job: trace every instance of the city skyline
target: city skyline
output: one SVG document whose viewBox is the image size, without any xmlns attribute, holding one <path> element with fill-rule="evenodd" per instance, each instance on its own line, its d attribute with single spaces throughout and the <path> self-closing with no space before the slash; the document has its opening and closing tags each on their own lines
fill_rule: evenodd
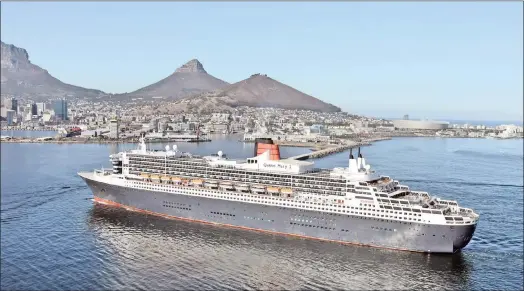
<svg viewBox="0 0 524 291">
<path fill-rule="evenodd" d="M 27 49 L 32 62 L 46 69 L 54 76 L 67 83 L 112 93 L 129 92 L 162 79 L 193 57 L 199 59 L 210 74 L 231 83 L 247 78 L 252 73 L 262 73 L 351 113 L 364 115 L 401 118 L 405 113 L 414 118 L 488 120 L 522 120 L 522 3 L 236 3 L 2 3 L 2 41 Z"/>
</svg>

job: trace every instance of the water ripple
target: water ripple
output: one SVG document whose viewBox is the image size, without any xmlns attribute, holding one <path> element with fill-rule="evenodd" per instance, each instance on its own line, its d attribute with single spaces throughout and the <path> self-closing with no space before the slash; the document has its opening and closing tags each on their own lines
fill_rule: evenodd
<svg viewBox="0 0 524 291">
<path fill-rule="evenodd" d="M 366 148 L 365 153 L 368 161 L 383 173 L 432 193 L 443 193 L 442 198 L 456 199 L 463 205 L 479 212 L 481 217 L 475 236 L 463 252 L 450 256 L 418 254 L 336 244 L 160 218 L 92 203 L 92 193 L 77 175 L 78 171 L 108 165 L 107 154 L 118 149 L 107 145 L 25 145 L 21 148 L 15 144 L 2 145 L 1 264 L 1 289 L 44 290 L 56 289 L 111 290 L 151 289 L 156 290 L 232 290 L 245 289 L 268 290 L 391 290 L 408 289 L 435 290 L 522 289 L 523 233 L 522 161 L 517 150 L 522 149 L 522 141 L 515 141 L 515 149 L 510 148 L 511 142 L 505 141 L 504 153 L 499 152 L 498 141 L 473 141 L 446 139 L 395 139 Z M 182 144 L 183 150 L 214 152 L 226 148 L 234 155 L 248 156 L 253 150 L 249 145 L 216 142 L 198 145 Z M 347 153 L 341 153 L 317 161 L 320 166 L 346 166 Z M 303 153 L 298 150 L 287 148 L 288 156 Z M 75 153 L 75 160 L 63 153 Z"/>
</svg>

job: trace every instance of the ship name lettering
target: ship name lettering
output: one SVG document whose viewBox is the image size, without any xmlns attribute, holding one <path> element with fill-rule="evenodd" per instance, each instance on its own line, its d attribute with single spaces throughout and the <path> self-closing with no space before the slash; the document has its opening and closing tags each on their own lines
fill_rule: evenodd
<svg viewBox="0 0 524 291">
<path fill-rule="evenodd" d="M 263 166 L 266 167 L 271 167 L 275 168 L 288 169 L 288 165 L 276 164 L 272 164 L 264 163 Z"/>
</svg>

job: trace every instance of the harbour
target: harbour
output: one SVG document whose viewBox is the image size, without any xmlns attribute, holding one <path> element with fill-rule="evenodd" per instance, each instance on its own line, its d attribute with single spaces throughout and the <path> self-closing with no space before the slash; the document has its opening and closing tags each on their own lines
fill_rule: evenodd
<svg viewBox="0 0 524 291">
<path fill-rule="evenodd" d="M 287 289 L 302 288 L 347 288 L 348 284 L 357 288 L 381 288 L 387 284 L 392 289 L 418 288 L 423 290 L 439 288 L 456 289 L 519 289 L 521 282 L 522 234 L 518 227 L 522 224 L 522 140 L 502 141 L 469 139 L 400 138 L 377 143 L 362 149 L 369 160 L 375 161 L 375 167 L 409 182 L 414 189 L 427 189 L 433 193 L 447 192 L 447 196 L 465 201 L 491 219 L 480 221 L 476 236 L 465 251 L 451 256 L 425 255 L 295 238 L 152 216 L 100 204 L 93 204 L 91 192 L 75 174 L 79 168 L 106 166 L 109 170 L 107 155 L 126 149 L 134 149 L 136 144 L 2 144 L 2 180 L 13 179 L 11 185 L 2 183 L 2 241 L 4 258 L 12 258 L 9 267 L 2 266 L 2 275 L 18 273 L 21 280 L 2 279 L 2 287 L 15 286 L 30 290 L 38 286 L 56 290 L 56 278 L 61 278 L 62 288 L 101 289 L 120 289 L 132 284 L 143 289 L 155 288 L 153 281 L 145 279 L 150 274 L 157 274 L 156 282 L 175 277 L 187 279 L 173 281 L 173 288 L 207 289 L 240 288 L 272 289 L 276 286 Z M 241 158 L 251 156 L 253 144 L 238 143 L 233 137 L 215 137 L 213 142 L 200 144 L 178 143 L 179 149 L 203 154 L 223 150 L 231 157 Z M 336 167 L 346 163 L 348 151 L 315 159 L 319 167 Z M 281 146 L 281 154 L 286 158 L 309 152 L 309 148 Z M 31 268 L 45 268 L 50 270 L 44 275 L 28 275 Z M 62 252 L 71 254 L 51 261 L 45 257 Z M 72 263 L 80 258 L 84 262 L 65 269 L 57 266 Z M 54 244 L 40 245 L 40 239 L 51 240 L 60 236 Z M 501 169 L 505 175 L 492 174 L 490 167 Z M 153 143 L 153 149 L 163 149 L 166 144 Z M 63 155 L 64 151 L 76 154 L 75 160 Z M 202 275 L 195 278 L 184 276 L 189 272 Z M 51 177 L 58 181 L 51 184 L 44 182 Z M 348 274 L 367 274 L 362 279 Z M 266 276 L 260 276 L 260 269 L 268 270 Z M 432 275 L 431 281 L 417 279 Z M 377 272 L 384 272 L 384 276 L 371 276 Z M 123 271 L 128 275 L 123 279 L 120 275 Z M 26 163 L 18 163 L 23 156 Z M 320 279 L 311 282 L 312 276 Z M 483 179 L 489 174 L 490 180 Z"/>
<path fill-rule="evenodd" d="M 405 3 L 314 3 L 303 5 L 272 3 L 146 3 L 131 5 L 102 2 L 46 5 L 10 2 L 2 4 L 0 132 L 0 209 L 1 231 L 0 290 L 520 290 L 524 290 L 524 138 L 522 86 L 522 4 L 435 4 L 430 7 Z"/>
</svg>

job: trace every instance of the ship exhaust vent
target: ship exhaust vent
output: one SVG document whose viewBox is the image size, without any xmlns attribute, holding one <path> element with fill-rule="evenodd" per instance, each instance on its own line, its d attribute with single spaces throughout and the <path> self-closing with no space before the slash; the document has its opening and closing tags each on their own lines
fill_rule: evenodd
<svg viewBox="0 0 524 291">
<path fill-rule="evenodd" d="M 271 138 L 256 138 L 255 141 L 254 152 L 254 156 L 257 156 L 266 152 L 267 151 L 269 151 L 270 156 L 270 160 L 280 160 L 280 155 L 279 146 L 275 144 Z"/>
</svg>

